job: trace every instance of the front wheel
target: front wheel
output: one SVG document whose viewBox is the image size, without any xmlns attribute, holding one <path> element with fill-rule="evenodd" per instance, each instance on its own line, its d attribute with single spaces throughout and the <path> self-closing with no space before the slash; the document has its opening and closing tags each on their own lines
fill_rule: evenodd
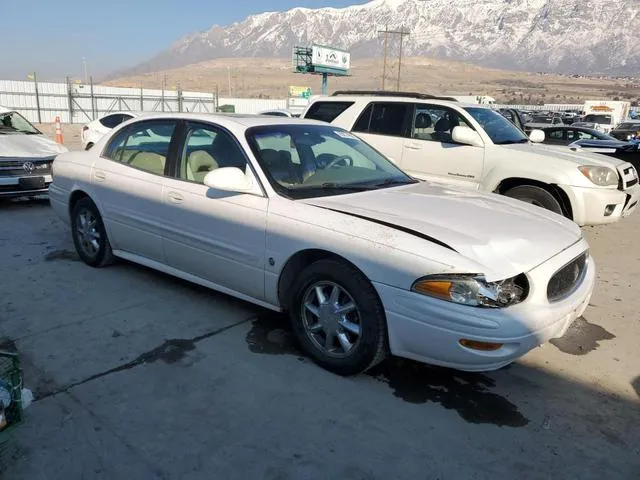
<svg viewBox="0 0 640 480">
<path fill-rule="evenodd" d="M 89 197 L 84 197 L 79 200 L 73 208 L 71 215 L 71 225 L 73 240 L 76 250 L 81 259 L 88 265 L 94 267 L 100 267 L 105 266 L 113 262 L 113 254 L 101 216 L 94 202 Z"/>
<path fill-rule="evenodd" d="M 367 278 L 355 268 L 343 262 L 334 260 L 320 260 L 310 265 L 303 270 L 293 286 L 294 296 L 289 312 L 294 334 L 303 351 L 319 365 L 328 370 L 340 375 L 353 375 L 366 371 L 383 360 L 388 353 L 388 346 L 385 313 L 377 293 Z"/>
<path fill-rule="evenodd" d="M 536 186 L 524 185 L 522 186 L 515 187 L 505 192 L 503 195 L 516 199 L 544 208 L 560 215 L 564 215 L 562 208 L 558 200 L 553 195 L 543 188 Z"/>
</svg>

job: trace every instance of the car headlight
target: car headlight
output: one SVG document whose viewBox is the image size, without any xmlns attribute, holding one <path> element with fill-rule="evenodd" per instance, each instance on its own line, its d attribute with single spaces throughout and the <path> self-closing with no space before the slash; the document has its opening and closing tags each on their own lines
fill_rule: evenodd
<svg viewBox="0 0 640 480">
<path fill-rule="evenodd" d="M 436 275 L 424 277 L 416 281 L 412 287 L 412 291 L 443 300 L 468 306 L 494 308 L 504 308 L 522 302 L 528 294 L 529 286 L 526 276 L 522 274 L 512 278 L 495 282 L 487 282 L 483 275 L 473 274 L 453 274 L 449 275 Z"/>
<path fill-rule="evenodd" d="M 579 171 L 593 183 L 599 186 L 611 186 L 618 185 L 619 178 L 617 172 L 611 168 L 598 166 L 582 166 L 578 167 Z"/>
</svg>

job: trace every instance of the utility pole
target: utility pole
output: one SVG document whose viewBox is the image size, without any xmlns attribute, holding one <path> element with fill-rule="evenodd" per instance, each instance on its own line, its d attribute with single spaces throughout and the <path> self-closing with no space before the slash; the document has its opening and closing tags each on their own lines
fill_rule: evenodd
<svg viewBox="0 0 640 480">
<path fill-rule="evenodd" d="M 386 75 L 387 60 L 388 50 L 388 26 L 385 26 L 385 30 L 383 31 L 378 31 L 378 33 L 384 33 L 384 58 L 383 62 L 382 83 L 382 91 L 386 90 L 385 89 Z"/>
<path fill-rule="evenodd" d="M 88 84 L 88 72 L 87 61 L 86 57 L 82 57 L 83 68 L 84 72 L 84 83 L 85 85 Z"/>
<path fill-rule="evenodd" d="M 404 36 L 408 35 L 411 33 L 405 31 L 403 27 L 400 33 L 399 59 L 398 69 L 397 86 L 397 91 L 400 91 L 401 72 L 402 64 L 403 44 Z"/>
<path fill-rule="evenodd" d="M 400 30 L 389 30 L 386 26 L 384 30 L 377 32 L 385 34 L 384 41 L 384 53 L 382 86 L 382 90 L 385 90 L 386 74 L 387 59 L 388 47 L 388 35 L 391 34 L 400 36 L 399 61 L 398 67 L 397 82 L 397 90 L 400 90 L 401 69 L 402 63 L 403 47 L 404 37 L 411 34 L 403 28 Z"/>
</svg>

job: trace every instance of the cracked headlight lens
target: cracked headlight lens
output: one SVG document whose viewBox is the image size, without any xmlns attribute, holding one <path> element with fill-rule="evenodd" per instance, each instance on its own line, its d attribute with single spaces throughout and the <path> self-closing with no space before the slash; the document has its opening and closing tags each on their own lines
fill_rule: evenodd
<svg viewBox="0 0 640 480">
<path fill-rule="evenodd" d="M 476 307 L 503 308 L 522 302 L 528 294 L 529 286 L 526 276 L 522 274 L 512 278 L 495 282 L 488 282 L 482 275 L 472 274 L 453 274 L 451 275 L 434 275 L 421 278 L 414 283 L 411 290 L 418 293 L 454 303 Z"/>
</svg>

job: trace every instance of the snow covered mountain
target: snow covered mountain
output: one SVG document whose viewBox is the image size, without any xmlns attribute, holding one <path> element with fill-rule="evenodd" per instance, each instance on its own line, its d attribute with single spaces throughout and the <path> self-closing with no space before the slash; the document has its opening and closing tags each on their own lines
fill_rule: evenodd
<svg viewBox="0 0 640 480">
<path fill-rule="evenodd" d="M 391 30 L 404 29 L 412 33 L 404 39 L 404 54 L 459 60 L 498 68 L 565 73 L 617 72 L 622 73 L 640 72 L 640 44 L 634 31 L 640 24 L 640 0 L 374 0 L 366 3 L 345 8 L 295 8 L 286 12 L 270 12 L 252 16 L 228 26 L 213 26 L 209 30 L 189 35 L 148 61 L 119 75 L 144 73 L 223 57 L 290 57 L 294 45 L 309 45 L 317 43 L 350 49 L 354 59 L 382 55 L 382 36 L 378 31 L 387 27 Z M 398 35 L 389 35 L 389 54 L 397 57 Z"/>
</svg>

